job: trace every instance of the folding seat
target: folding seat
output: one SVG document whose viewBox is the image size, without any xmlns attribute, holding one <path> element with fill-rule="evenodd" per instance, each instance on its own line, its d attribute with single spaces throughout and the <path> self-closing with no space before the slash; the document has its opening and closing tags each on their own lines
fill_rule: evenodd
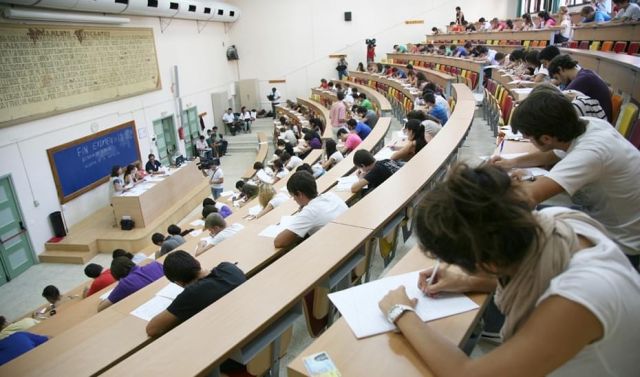
<svg viewBox="0 0 640 377">
<path fill-rule="evenodd" d="M 585 50 L 589 49 L 589 41 L 580 41 L 579 45 L 578 46 L 579 49 L 583 49 Z"/>
<path fill-rule="evenodd" d="M 593 41 L 590 46 L 589 49 L 589 50 L 594 51 L 598 51 L 601 43 L 600 41 Z"/>
<path fill-rule="evenodd" d="M 627 42 L 625 41 L 618 41 L 614 43 L 613 51 L 616 53 L 624 53 L 627 47 Z"/>
<path fill-rule="evenodd" d="M 600 50 L 604 52 L 608 52 L 612 51 L 613 45 L 613 41 L 604 41 Z"/>
<path fill-rule="evenodd" d="M 638 106 L 632 103 L 627 103 L 622 109 L 618 120 L 616 123 L 616 128 L 622 136 L 627 137 L 632 124 L 638 119 Z"/>
<path fill-rule="evenodd" d="M 630 42 L 627 52 L 628 54 L 633 55 L 637 54 L 639 49 L 640 49 L 640 42 Z"/>
</svg>

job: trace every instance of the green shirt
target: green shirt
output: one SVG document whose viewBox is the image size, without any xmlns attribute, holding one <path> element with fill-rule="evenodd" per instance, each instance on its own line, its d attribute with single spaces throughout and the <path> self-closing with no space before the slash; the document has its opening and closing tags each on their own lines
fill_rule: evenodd
<svg viewBox="0 0 640 377">
<path fill-rule="evenodd" d="M 366 99 L 361 102 L 361 106 L 369 110 L 373 110 L 373 107 L 369 99 Z"/>
</svg>

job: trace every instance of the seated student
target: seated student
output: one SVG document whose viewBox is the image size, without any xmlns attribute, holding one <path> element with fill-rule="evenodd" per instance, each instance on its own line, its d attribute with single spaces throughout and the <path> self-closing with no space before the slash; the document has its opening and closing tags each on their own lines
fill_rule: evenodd
<svg viewBox="0 0 640 377">
<path fill-rule="evenodd" d="M 218 209 L 213 205 L 204 205 L 201 213 L 203 221 L 207 216 L 212 213 L 218 213 Z"/>
<path fill-rule="evenodd" d="M 541 10 L 538 14 L 538 19 L 540 20 L 539 25 L 539 29 L 545 29 L 556 26 L 556 20 L 545 10 Z"/>
<path fill-rule="evenodd" d="M 328 90 L 329 89 L 328 82 L 326 79 L 322 78 L 320 81 L 320 88 L 326 90 Z"/>
<path fill-rule="evenodd" d="M 117 286 L 111 292 L 107 299 L 101 301 L 98 306 L 98 311 L 101 311 L 116 303 L 142 288 L 155 281 L 163 276 L 162 268 L 162 264 L 155 261 L 143 266 L 137 266 L 132 260 L 127 257 L 118 257 L 112 260 L 111 267 L 111 273 L 118 282 Z"/>
<path fill-rule="evenodd" d="M 205 221 L 204 230 L 208 231 L 210 236 L 209 238 L 202 240 L 198 243 L 195 254 L 197 256 L 222 242 L 224 240 L 232 237 L 244 228 L 244 226 L 238 223 L 227 225 L 226 221 L 217 213 L 213 213 L 208 215 Z"/>
<path fill-rule="evenodd" d="M 453 55 L 455 57 L 468 57 L 473 47 L 473 44 L 469 41 L 468 41 L 462 46 L 458 47 L 454 50 Z"/>
<path fill-rule="evenodd" d="M 356 193 L 362 191 L 367 185 L 366 193 L 370 192 L 380 185 L 390 177 L 394 173 L 399 170 L 401 166 L 395 161 L 388 159 L 377 161 L 373 155 L 369 151 L 363 150 L 359 150 L 355 152 L 353 159 L 354 164 L 358 170 L 356 173 L 359 180 L 351 186 L 351 193 Z"/>
<path fill-rule="evenodd" d="M 259 202 L 262 209 L 254 218 L 259 218 L 263 216 L 275 208 L 287 201 L 290 197 L 282 192 L 278 192 L 270 185 L 265 185 L 260 186 L 258 197 Z"/>
<path fill-rule="evenodd" d="M 425 137 L 425 128 L 418 119 L 409 119 L 405 126 L 406 133 L 409 141 L 401 148 L 393 153 L 390 158 L 393 161 L 402 161 L 407 162 L 427 144 Z"/>
<path fill-rule="evenodd" d="M 222 262 L 210 271 L 201 268 L 200 262 L 184 250 L 178 250 L 167 257 L 164 263 L 164 274 L 168 280 L 184 288 L 167 308 L 150 320 L 146 327 L 147 336 L 157 337 L 186 321 L 221 298 L 228 293 L 246 281 L 246 276 L 234 263 Z M 224 374 L 242 366 L 230 359 L 220 364 L 220 369 Z"/>
<path fill-rule="evenodd" d="M 211 130 L 210 138 L 207 141 L 209 145 L 215 153 L 216 157 L 221 157 L 227 155 L 228 141 L 224 140 L 223 135 L 218 133 L 218 127 L 214 126 Z"/>
<path fill-rule="evenodd" d="M 235 116 L 233 113 L 233 109 L 228 107 L 227 111 L 223 114 L 222 118 L 223 122 L 225 125 L 229 130 L 232 136 L 236 136 L 235 135 L 238 130 L 236 127 L 235 120 Z"/>
<path fill-rule="evenodd" d="M 365 107 L 358 107 L 356 111 L 361 120 L 371 128 L 373 128 L 376 124 L 379 118 L 375 111 L 366 109 Z"/>
<path fill-rule="evenodd" d="M 325 173 L 325 171 L 320 164 L 315 164 L 312 166 L 306 163 L 305 163 L 301 165 L 296 169 L 296 172 L 304 171 L 309 173 L 310 174 L 316 179 L 321 176 Z"/>
<path fill-rule="evenodd" d="M 537 29 L 537 25 L 533 22 L 530 14 L 523 14 L 522 17 L 522 25 L 520 29 L 520 31 L 526 31 L 533 30 Z"/>
<path fill-rule="evenodd" d="M 601 106 L 607 115 L 607 119 L 610 123 L 612 119 L 612 108 L 611 93 L 607 85 L 598 74 L 590 70 L 579 67 L 578 62 L 568 55 L 558 55 L 550 62 L 548 67 L 549 75 L 557 80 L 561 83 L 567 85 L 564 89 L 568 90 L 573 89 L 599 101 Z"/>
<path fill-rule="evenodd" d="M 126 257 L 130 259 L 133 259 L 134 255 L 130 253 L 125 250 L 121 249 L 114 249 L 112 253 L 112 259 L 114 259 L 120 257 Z"/>
<path fill-rule="evenodd" d="M 269 184 L 273 184 L 273 178 L 274 172 L 269 168 L 264 166 L 263 162 L 256 161 L 253 166 L 253 168 L 256 172 L 255 175 L 255 179 L 260 183 Z"/>
<path fill-rule="evenodd" d="M 160 174 L 165 172 L 161 169 L 161 165 L 160 161 L 156 160 L 155 155 L 153 154 L 149 154 L 147 163 L 145 164 L 145 168 L 146 172 L 153 175 L 154 174 Z"/>
<path fill-rule="evenodd" d="M 406 46 L 402 45 L 393 45 L 393 49 L 398 53 L 407 53 L 408 51 Z"/>
<path fill-rule="evenodd" d="M 334 193 L 330 192 L 318 195 L 316 182 L 312 175 L 306 172 L 295 172 L 287 182 L 287 188 L 289 193 L 301 208 L 299 212 L 293 216 L 291 223 L 282 232 L 278 234 L 274 241 L 274 246 L 277 248 L 289 247 L 305 238 L 307 235 L 311 235 L 346 211 L 348 208 L 344 201 Z"/>
<path fill-rule="evenodd" d="M 407 77 L 406 73 L 402 70 L 395 67 L 392 67 L 391 70 L 391 76 L 398 79 L 406 79 Z"/>
<path fill-rule="evenodd" d="M 505 169 L 538 166 L 553 166 L 547 176 L 537 177 L 535 181 L 523 185 L 523 189 L 529 196 L 532 204 L 540 203 L 562 192 L 569 194 L 575 204 L 581 205 L 585 212 L 603 224 L 612 238 L 637 266 L 640 247 L 640 191 L 637 180 L 640 175 L 640 152 L 609 124 L 596 118 L 579 118 L 571 102 L 553 86 L 541 85 L 534 89 L 530 94 L 516 109 L 513 115 L 511 125 L 514 132 L 521 132 L 525 137 L 530 139 L 539 151 L 512 159 L 503 159 L 495 155 L 491 161 Z"/>
<path fill-rule="evenodd" d="M 560 51 L 558 47 L 554 45 L 549 45 L 551 46 L 547 46 L 540 51 L 538 55 L 538 59 L 541 64 L 542 68 L 547 69 L 549 64 L 556 56 L 560 55 Z M 547 76 L 549 71 L 546 71 Z"/>
<path fill-rule="evenodd" d="M 281 156 L 280 155 L 280 159 L 289 171 L 293 170 L 302 164 L 304 162 L 298 156 L 289 154 L 288 152 L 283 152 Z"/>
<path fill-rule="evenodd" d="M 356 121 L 357 120 L 352 118 L 347 121 L 347 126 L 349 130 L 350 131 L 355 132 L 361 140 L 363 140 L 370 134 L 371 130 L 369 126 L 362 122 Z"/>
<path fill-rule="evenodd" d="M 506 70 L 509 70 L 518 75 L 521 71 L 520 67 L 524 64 L 525 50 L 523 49 L 514 49 L 509 55 L 509 63 L 505 67 Z"/>
<path fill-rule="evenodd" d="M 435 27 L 434 27 L 430 30 L 432 31 L 432 35 L 437 36 L 435 35 L 443 34 L 443 33 L 439 28 Z"/>
<path fill-rule="evenodd" d="M 88 297 L 112 284 L 116 281 L 112 275 L 110 269 L 105 269 L 100 265 L 94 263 L 90 263 L 85 267 L 84 272 L 87 277 L 94 279 L 90 285 L 86 287 L 83 291 L 83 298 Z"/>
<path fill-rule="evenodd" d="M 436 102 L 436 95 L 432 92 L 427 92 L 423 94 L 423 99 L 428 109 L 428 114 L 438 119 L 442 125 L 445 125 L 448 120 L 447 110 L 443 105 Z"/>
<path fill-rule="evenodd" d="M 291 155 L 293 155 L 294 154 L 293 145 L 291 145 L 285 141 L 281 139 L 279 139 L 276 143 L 276 153 L 279 149 L 281 151 L 285 151 Z M 276 157 L 279 158 L 279 157 L 280 156 Z"/>
<path fill-rule="evenodd" d="M 302 147 L 298 146 L 301 150 L 299 156 L 301 160 L 307 157 L 312 150 L 317 149 L 322 149 L 322 139 L 315 131 L 305 130 L 303 138 L 304 144 Z"/>
<path fill-rule="evenodd" d="M 223 218 L 227 218 L 229 216 L 233 213 L 231 209 L 226 205 L 222 203 L 216 201 L 210 198 L 205 198 L 203 201 L 203 207 L 209 205 L 215 206 L 217 210 L 217 211 Z M 191 229 L 189 232 L 186 233 L 190 233 Z"/>
<path fill-rule="evenodd" d="M 325 143 L 325 155 L 326 161 L 322 164 L 322 168 L 327 171 L 329 170 L 336 164 L 344 159 L 344 157 L 340 151 L 337 148 L 336 142 L 332 139 L 328 139 Z"/>
<path fill-rule="evenodd" d="M 599 9 L 594 9 L 592 6 L 588 5 L 582 8 L 580 14 L 583 18 L 582 17 L 581 23 L 589 23 L 594 22 L 599 23 L 611 21 L 611 17 L 605 12 Z"/>
<path fill-rule="evenodd" d="M 126 191 L 125 186 L 125 184 L 123 178 L 121 177 L 122 173 L 122 168 L 119 166 L 113 166 L 111 172 L 111 189 L 112 195 L 117 193 L 121 193 L 125 191 Z"/>
<path fill-rule="evenodd" d="M 4 316 L 0 316 L 0 340 L 5 338 L 15 333 L 20 331 L 24 331 L 38 324 L 40 322 L 30 317 L 26 317 L 12 323 L 8 322 Z"/>
<path fill-rule="evenodd" d="M 362 141 L 358 135 L 354 132 L 347 131 L 346 129 L 340 129 L 337 133 L 337 137 L 343 144 L 342 148 L 340 148 L 341 152 L 346 155 L 355 149 Z"/>
<path fill-rule="evenodd" d="M 629 0 L 613 0 L 613 3 L 619 7 L 620 9 L 614 18 L 614 21 L 636 21 L 640 20 L 640 6 L 636 3 L 632 2 Z"/>
<path fill-rule="evenodd" d="M 416 216 L 416 232 L 422 249 L 443 262 L 460 267 L 461 273 L 448 268 L 438 269 L 432 283 L 427 280 L 435 269 L 430 268 L 420 273 L 418 286 L 429 297 L 444 292 L 492 292 L 497 289 L 496 304 L 507 317 L 501 333 L 505 342 L 484 356 L 472 359 L 413 312 L 417 301 L 408 298 L 403 286 L 389 292 L 378 304 L 384 316 L 396 326 L 436 376 L 462 376 L 471 375 L 494 376 L 517 375 L 546 376 L 637 376 L 637 355 L 628 351 L 630 345 L 640 344 L 640 327 L 635 325 L 640 312 L 640 275 L 632 269 L 615 243 L 610 240 L 601 225 L 581 212 L 558 207 L 531 213 L 518 183 L 514 183 L 505 171 L 485 164 L 475 168 L 460 165 L 454 168 L 446 180 L 427 193 Z"/>
<path fill-rule="evenodd" d="M 136 181 L 143 181 L 147 175 L 147 173 L 144 169 L 143 170 L 141 165 L 142 165 L 140 161 L 135 161 L 133 164 L 136 170 L 136 175 L 135 177 Z"/>
<path fill-rule="evenodd" d="M 5 364 L 23 354 L 46 342 L 49 338 L 40 335 L 27 332 L 20 331 L 12 334 L 0 341 L 0 366 Z"/>
<path fill-rule="evenodd" d="M 525 61 L 529 67 L 529 68 L 533 70 L 533 77 L 530 77 L 531 81 L 538 83 L 550 80 L 549 79 L 549 73 L 547 69 L 542 64 L 539 59 L 539 51 L 535 50 L 531 50 L 525 54 Z"/>
<path fill-rule="evenodd" d="M 279 160 L 275 160 L 273 163 L 275 176 L 273 182 L 276 183 L 280 180 L 286 177 L 290 172 L 285 166 L 284 162 L 280 159 Z M 286 153 L 285 151 L 283 154 Z"/>
<path fill-rule="evenodd" d="M 239 193 L 240 194 L 238 198 L 239 200 L 241 199 L 247 201 L 257 196 L 258 192 L 258 187 L 250 182 L 246 182 L 242 180 L 236 182 L 235 186 Z"/>
<path fill-rule="evenodd" d="M 196 141 L 195 145 L 198 153 L 198 156 L 205 158 L 210 158 L 212 154 L 212 147 L 211 149 L 205 140 L 205 138 L 202 134 Z"/>
<path fill-rule="evenodd" d="M 137 179 L 137 175 L 135 167 L 133 164 L 130 164 L 126 167 L 123 179 L 126 188 L 127 187 L 131 187 L 135 186 L 138 182 Z"/>
<path fill-rule="evenodd" d="M 371 102 L 367 97 L 365 93 L 360 93 L 359 96 L 360 102 L 359 106 L 363 107 L 368 110 L 374 110 L 373 106 Z"/>
<path fill-rule="evenodd" d="M 607 121 L 606 114 L 600 104 L 598 100 L 592 98 L 587 96 L 580 92 L 575 90 L 566 90 L 562 92 L 572 103 L 579 117 L 593 117 Z"/>
<path fill-rule="evenodd" d="M 157 259 L 175 249 L 186 242 L 182 235 L 180 233 L 180 228 L 175 225 L 170 225 L 169 228 L 176 227 L 178 231 L 177 234 L 171 234 L 171 230 L 169 236 L 165 237 L 163 234 L 157 233 L 152 234 L 152 243 L 161 247 L 155 254 L 155 258 Z"/>
<path fill-rule="evenodd" d="M 417 119 L 424 128 L 425 133 L 425 140 L 428 144 L 438 133 L 442 129 L 442 125 L 440 124 L 438 119 L 432 116 L 426 114 L 420 110 L 411 110 L 407 115 L 407 120 Z"/>
<path fill-rule="evenodd" d="M 451 113 L 451 108 L 449 103 L 445 97 L 442 92 L 435 83 L 430 82 L 425 85 L 423 90 L 423 94 L 430 91 L 434 93 L 436 104 L 441 106 L 446 109 L 447 117 L 449 117 Z"/>
<path fill-rule="evenodd" d="M 491 27 L 491 31 L 502 31 L 506 29 L 507 29 L 507 23 L 503 21 L 499 21 L 498 18 L 494 18 L 490 21 Z"/>
</svg>

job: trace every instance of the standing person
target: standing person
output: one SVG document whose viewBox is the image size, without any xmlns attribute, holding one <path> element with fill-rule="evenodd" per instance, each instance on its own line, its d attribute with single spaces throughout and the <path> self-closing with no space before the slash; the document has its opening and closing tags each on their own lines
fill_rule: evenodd
<svg viewBox="0 0 640 377">
<path fill-rule="evenodd" d="M 212 195 L 214 199 L 218 199 L 223 191 L 224 174 L 220 166 L 220 162 L 218 159 L 214 159 L 212 163 L 211 173 L 209 183 L 210 183 Z"/>
<path fill-rule="evenodd" d="M 612 107 L 611 94 L 608 86 L 597 73 L 587 69 L 581 68 L 575 60 L 569 55 L 558 55 L 552 59 L 548 66 L 548 70 L 549 76 L 566 85 L 565 90 L 575 90 L 599 101 L 602 108 L 606 113 L 608 122 L 612 122 Z"/>
<path fill-rule="evenodd" d="M 344 100 L 345 96 L 343 92 L 339 91 L 341 92 L 337 92 L 337 101 L 331 104 L 330 112 L 330 116 L 331 124 L 334 130 L 346 127 L 347 109 Z"/>
<path fill-rule="evenodd" d="M 367 63 L 373 63 L 375 60 L 375 55 L 376 57 L 375 51 L 375 47 L 376 47 L 375 43 L 368 43 L 367 46 L 367 50 L 366 54 L 367 58 Z"/>
<path fill-rule="evenodd" d="M 274 246 L 277 248 L 289 247 L 305 238 L 308 235 L 312 235 L 328 223 L 332 221 L 347 210 L 348 208 L 344 201 L 334 193 L 330 192 L 318 195 L 316 180 L 311 174 L 305 171 L 293 173 L 287 182 L 287 189 L 290 195 L 301 208 L 284 230 L 278 234 L 274 240 Z"/>
<path fill-rule="evenodd" d="M 343 77 L 348 77 L 348 63 L 343 55 L 338 62 L 336 68 L 338 72 L 339 80 L 342 80 Z"/>
<path fill-rule="evenodd" d="M 567 7 L 563 5 L 559 9 L 559 16 L 561 17 L 561 21 L 560 25 L 562 29 L 554 35 L 554 43 L 558 44 L 566 42 L 571 39 L 572 31 L 572 24 L 570 15 Z"/>
<path fill-rule="evenodd" d="M 443 292 L 496 292 L 496 302 L 507 318 L 502 329 L 504 343 L 482 357 L 471 359 L 455 344 L 444 337 L 427 322 L 423 322 L 414 312 L 417 301 L 409 298 L 403 286 L 390 291 L 379 303 L 380 310 L 390 323 L 394 323 L 435 376 L 501 376 L 514 375 L 566 377 L 571 376 L 637 376 L 637 353 L 628 351 L 631 346 L 640 344 L 640 327 L 636 325 L 640 310 L 640 275 L 632 269 L 617 246 L 607 236 L 601 225 L 581 212 L 563 208 L 551 208 L 530 213 L 519 184 L 513 182 L 505 171 L 486 165 L 475 168 L 459 165 L 451 170 L 446 180 L 428 192 L 417 212 L 415 229 L 422 249 L 449 265 L 455 265 L 465 272 L 456 272 L 449 268 L 429 268 L 419 274 L 418 286 L 428 297 Z"/>
<path fill-rule="evenodd" d="M 511 159 L 503 159 L 498 156 L 492 157 L 492 162 L 505 169 L 538 166 L 553 166 L 547 176 L 537 177 L 535 181 L 522 185 L 532 204 L 537 204 L 565 191 L 574 203 L 581 206 L 585 212 L 604 225 L 611 237 L 628 256 L 634 266 L 638 266 L 640 249 L 640 188 L 637 183 L 640 172 L 640 152 L 614 128 L 606 122 L 595 118 L 579 118 L 570 100 L 555 87 L 543 84 L 535 88 L 530 94 L 514 111 L 511 124 L 514 132 L 520 132 L 534 144 L 538 151 Z"/>
<path fill-rule="evenodd" d="M 94 263 L 90 263 L 85 267 L 84 272 L 87 277 L 93 279 L 92 283 L 83 290 L 83 298 L 88 297 L 97 292 L 110 285 L 116 281 L 111 273 L 110 269 L 105 269 L 100 265 Z"/>
<path fill-rule="evenodd" d="M 113 276 L 118 281 L 118 285 L 112 290 L 107 299 L 101 301 L 98 306 L 98 311 L 101 311 L 116 303 L 155 281 L 163 276 L 162 264 L 154 261 L 144 266 L 138 266 L 129 258 L 125 256 L 121 256 L 112 260 L 110 271 Z"/>
<path fill-rule="evenodd" d="M 458 25 L 462 25 L 465 20 L 464 15 L 465 14 L 461 11 L 461 7 L 458 6 L 455 8 L 456 12 L 456 24 Z"/>
<path fill-rule="evenodd" d="M 280 104 L 281 96 L 279 91 L 274 87 L 273 87 L 270 94 L 267 97 L 271 103 L 272 107 L 273 119 L 276 119 L 276 106 Z"/>
</svg>

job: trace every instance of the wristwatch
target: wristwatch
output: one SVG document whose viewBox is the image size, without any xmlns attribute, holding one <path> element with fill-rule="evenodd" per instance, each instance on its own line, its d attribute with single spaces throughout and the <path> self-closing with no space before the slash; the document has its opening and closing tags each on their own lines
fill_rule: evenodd
<svg viewBox="0 0 640 377">
<path fill-rule="evenodd" d="M 415 309 L 409 306 L 401 304 L 394 304 L 389 310 L 387 314 L 387 319 L 390 323 L 395 324 L 395 323 L 402 314 L 407 311 L 415 312 Z"/>
</svg>

